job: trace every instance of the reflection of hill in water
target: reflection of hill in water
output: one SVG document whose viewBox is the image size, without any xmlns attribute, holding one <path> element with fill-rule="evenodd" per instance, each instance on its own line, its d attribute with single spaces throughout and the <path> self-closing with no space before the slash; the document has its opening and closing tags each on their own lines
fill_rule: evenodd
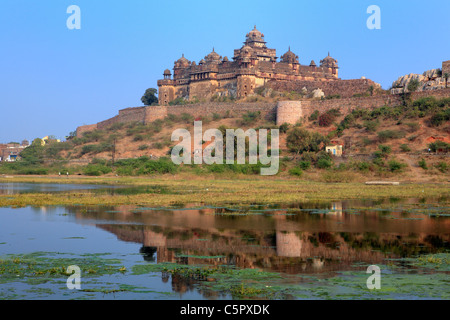
<svg viewBox="0 0 450 320">
<path fill-rule="evenodd" d="M 154 251 L 158 262 L 174 262 L 182 264 L 205 264 L 216 265 L 229 264 L 244 268 L 254 268 L 291 273 L 304 273 L 346 269 L 356 262 L 379 263 L 386 257 L 395 258 L 436 251 L 449 246 L 449 219 L 434 219 L 421 214 L 421 220 L 404 212 L 386 211 L 368 211 L 357 214 L 346 212 L 346 203 L 339 202 L 319 207 L 325 213 L 300 212 L 294 215 L 286 215 L 286 210 L 282 209 L 270 211 L 270 215 L 240 215 L 222 208 L 210 209 L 147 210 L 129 206 L 89 209 L 81 207 L 67 208 L 79 219 L 93 219 L 102 222 L 96 226 L 115 234 L 121 241 L 129 241 L 142 244 L 146 259 L 152 259 Z"/>
</svg>

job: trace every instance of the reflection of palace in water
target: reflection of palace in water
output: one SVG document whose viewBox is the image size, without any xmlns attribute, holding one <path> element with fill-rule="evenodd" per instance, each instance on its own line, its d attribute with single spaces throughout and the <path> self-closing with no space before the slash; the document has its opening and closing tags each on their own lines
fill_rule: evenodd
<svg viewBox="0 0 450 320">
<path fill-rule="evenodd" d="M 301 208 L 297 214 L 295 209 L 275 209 L 269 210 L 254 208 L 250 211 L 236 213 L 223 208 L 185 208 L 170 210 L 149 210 L 126 206 L 91 210 L 73 207 L 68 210 L 74 212 L 77 219 L 93 219 L 106 221 L 96 226 L 115 234 L 121 241 L 128 241 L 142 244 L 142 252 L 147 259 L 154 259 L 155 252 L 157 262 L 173 262 L 184 264 L 234 265 L 243 268 L 254 268 L 291 273 L 342 270 L 357 262 L 380 263 L 386 258 L 403 257 L 426 252 L 433 252 L 449 243 L 449 219 L 437 220 L 424 215 L 419 218 L 412 218 L 403 212 L 391 212 L 385 213 L 365 211 L 358 213 L 346 210 L 346 203 L 336 202 L 327 205 L 321 209 L 317 209 L 317 204 L 309 208 Z M 114 225 L 107 222 L 114 221 Z"/>
</svg>

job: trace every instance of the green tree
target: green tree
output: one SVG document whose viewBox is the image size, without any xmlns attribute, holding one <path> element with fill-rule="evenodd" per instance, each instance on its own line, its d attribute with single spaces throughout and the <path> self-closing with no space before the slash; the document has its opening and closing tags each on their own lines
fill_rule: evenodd
<svg viewBox="0 0 450 320">
<path fill-rule="evenodd" d="M 444 72 L 443 77 L 445 80 L 445 88 L 447 88 L 448 83 L 448 79 L 450 76 L 450 74 L 449 73 L 445 73 Z"/>
<path fill-rule="evenodd" d="M 289 133 L 286 140 L 288 149 L 297 155 L 303 152 L 318 152 L 324 144 L 328 143 L 328 139 L 320 134 L 316 132 L 310 132 L 302 128 L 297 127 L 292 130 Z"/>
<path fill-rule="evenodd" d="M 31 145 L 26 148 L 20 153 L 20 157 L 24 160 L 23 161 L 33 165 L 43 163 L 44 157 L 45 148 L 42 144 L 42 139 L 38 138 L 34 139 Z"/>
<path fill-rule="evenodd" d="M 147 89 L 141 99 L 142 103 L 147 106 L 154 104 L 158 102 L 158 98 L 156 97 L 157 91 L 157 89 L 152 88 L 148 88 L 150 89 Z"/>
</svg>

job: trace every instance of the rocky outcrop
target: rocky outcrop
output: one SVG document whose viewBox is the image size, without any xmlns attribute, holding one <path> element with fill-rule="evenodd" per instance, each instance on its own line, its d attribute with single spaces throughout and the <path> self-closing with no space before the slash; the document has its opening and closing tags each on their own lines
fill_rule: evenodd
<svg viewBox="0 0 450 320">
<path fill-rule="evenodd" d="M 417 80 L 419 84 L 417 89 L 415 91 L 437 90 L 445 88 L 445 79 L 443 78 L 441 69 L 434 69 L 423 72 L 423 74 L 409 74 L 398 78 L 392 85 L 391 94 L 399 94 L 409 92 L 408 86 L 412 81 Z"/>
</svg>

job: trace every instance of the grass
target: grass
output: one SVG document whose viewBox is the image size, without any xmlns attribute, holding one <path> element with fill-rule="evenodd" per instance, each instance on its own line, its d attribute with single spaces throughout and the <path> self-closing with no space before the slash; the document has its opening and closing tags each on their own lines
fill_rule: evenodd
<svg viewBox="0 0 450 320">
<path fill-rule="evenodd" d="M 10 206 L 14 207 L 52 205 L 116 205 L 135 204 L 153 206 L 165 206 L 180 203 L 214 204 L 233 203 L 245 204 L 258 203 L 270 204 L 281 203 L 292 203 L 315 200 L 370 199 L 377 199 L 393 197 L 402 198 L 408 198 L 437 197 L 450 195 L 448 184 L 402 184 L 398 186 L 371 186 L 358 182 L 348 182 L 328 183 L 308 181 L 301 181 L 295 178 L 289 179 L 280 179 L 255 176 L 236 179 L 214 179 L 210 177 L 198 177 L 178 175 L 159 177 L 75 177 L 71 178 L 27 177 L 0 178 L 0 182 L 59 183 L 94 184 L 114 185 L 163 187 L 167 192 L 162 193 L 118 194 L 114 195 L 83 193 L 74 191 L 63 193 L 44 193 L 12 195 L 0 195 L 0 206 Z"/>
</svg>

